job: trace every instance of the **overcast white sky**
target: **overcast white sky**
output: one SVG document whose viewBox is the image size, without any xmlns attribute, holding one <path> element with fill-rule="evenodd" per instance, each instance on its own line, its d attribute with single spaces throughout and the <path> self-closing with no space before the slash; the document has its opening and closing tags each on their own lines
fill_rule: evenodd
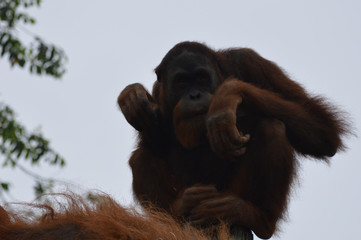
<svg viewBox="0 0 361 240">
<path fill-rule="evenodd" d="M 204 42 L 215 49 L 233 47 L 251 47 L 265 57 L 276 62 L 311 93 L 322 94 L 349 113 L 359 136 L 361 127 L 361 1 L 310 0 L 296 1 L 277 0 L 237 1 L 184 0 L 126 1 L 45 0 L 40 9 L 32 12 L 38 21 L 36 25 L 27 29 L 62 47 L 69 57 L 68 71 L 60 82 L 47 77 L 30 76 L 28 72 L 15 68 L 11 70 L 6 59 L 0 59 L 0 101 L 4 101 L 16 110 L 19 120 L 32 129 L 42 125 L 43 134 L 50 139 L 52 146 L 67 159 L 66 169 L 34 168 L 41 174 L 69 181 L 78 185 L 83 189 L 99 189 L 110 194 L 123 204 L 132 204 L 131 185 L 131 173 L 127 162 L 135 143 L 135 133 L 123 117 L 116 104 L 116 99 L 120 91 L 129 83 L 140 82 L 150 90 L 156 78 L 153 70 L 172 46 L 181 41 L 192 40 Z M 295 189 L 290 203 L 289 220 L 282 224 L 282 231 L 276 239 L 302 240 L 307 239 L 358 239 L 361 220 L 361 150 L 360 139 L 354 137 L 346 140 L 348 150 L 335 156 L 329 166 L 313 160 L 301 159 L 300 182 Z M 28 201 L 33 198 L 31 182 L 20 173 L 0 168 L 1 179 L 10 179 L 14 187 L 13 195 L 17 200 Z"/>
</svg>

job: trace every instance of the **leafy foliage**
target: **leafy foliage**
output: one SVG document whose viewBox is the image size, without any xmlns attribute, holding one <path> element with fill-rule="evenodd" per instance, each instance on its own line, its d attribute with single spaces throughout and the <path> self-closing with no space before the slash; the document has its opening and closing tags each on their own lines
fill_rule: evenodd
<svg viewBox="0 0 361 240">
<path fill-rule="evenodd" d="M 44 74 L 56 78 L 61 78 L 65 72 L 65 66 L 67 58 L 63 50 L 55 45 L 48 44 L 40 37 L 26 31 L 21 27 L 24 25 L 32 25 L 36 23 L 36 20 L 24 11 L 31 7 L 39 7 L 42 0 L 0 0 L 0 57 L 3 58 L 7 56 L 10 63 L 11 67 L 18 66 L 22 68 L 28 66 L 30 73 L 34 73 L 40 75 Z M 62 167 L 65 165 L 65 161 L 60 155 L 50 148 L 48 140 L 42 136 L 41 132 L 33 132 L 29 133 L 24 126 L 17 121 L 13 110 L 5 104 L 0 102 L 0 156 L 1 154 L 0 163 L 1 167 L 9 167 L 19 169 L 31 177 L 35 180 L 34 189 L 36 196 L 51 191 L 56 181 L 52 179 L 47 179 L 33 173 L 22 166 L 19 162 L 20 159 L 30 161 L 32 165 L 38 164 L 41 162 L 46 162 L 51 165 Z M 9 193 L 12 184 L 0 178 L 0 197 L 5 193 Z M 28 46 L 21 41 L 18 36 L 19 29 L 31 36 L 32 40 Z"/>
<path fill-rule="evenodd" d="M 13 111 L 7 106 L 3 104 L 0 104 L 0 140 L 1 138 L 0 149 L 1 153 L 5 155 L 5 160 L 4 165 L 10 164 L 15 167 L 18 159 L 23 158 L 30 160 L 32 164 L 37 164 L 41 158 L 47 162 L 52 165 L 57 165 L 64 166 L 65 162 L 63 158 L 53 151 L 49 146 L 49 141 L 44 138 L 41 133 L 28 133 L 24 126 L 22 126 L 17 122 L 15 120 Z"/>
<path fill-rule="evenodd" d="M 0 0 L 0 57 L 8 56 L 8 58 L 12 67 L 17 65 L 24 68 L 28 62 L 29 64 L 29 69 L 31 73 L 44 74 L 59 78 L 65 73 L 65 65 L 67 58 L 63 50 L 54 45 L 48 44 L 38 36 L 32 34 L 33 40 L 29 46 L 25 46 L 18 38 L 16 32 L 18 24 L 35 24 L 36 20 L 25 12 L 21 12 L 20 9 L 24 9 L 35 6 L 40 6 L 41 0 Z"/>
<path fill-rule="evenodd" d="M 40 132 L 29 133 L 21 124 L 16 121 L 13 110 L 4 104 L 0 104 L 0 153 L 5 157 L 1 167 L 9 166 L 13 168 L 19 167 L 28 174 L 34 176 L 34 174 L 29 174 L 28 170 L 23 169 L 18 163 L 20 159 L 24 159 L 30 161 L 32 165 L 37 164 L 42 160 L 52 165 L 57 165 L 61 167 L 65 166 L 65 159 L 49 147 L 49 141 L 43 137 Z M 46 179 L 36 176 L 35 177 L 37 181 L 35 188 L 34 186 L 36 195 L 44 193 L 46 189 L 50 189 L 54 181 L 50 179 Z M 0 191 L 9 191 L 9 183 L 5 182 L 0 182 Z"/>
</svg>

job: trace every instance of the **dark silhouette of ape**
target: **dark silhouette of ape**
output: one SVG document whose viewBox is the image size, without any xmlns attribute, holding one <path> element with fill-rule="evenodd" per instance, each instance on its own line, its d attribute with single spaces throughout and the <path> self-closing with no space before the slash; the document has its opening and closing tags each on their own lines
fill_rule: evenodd
<svg viewBox="0 0 361 240">
<path fill-rule="evenodd" d="M 311 156 L 318 159 L 325 160 L 343 148 L 341 136 L 347 132 L 346 125 L 334 108 L 319 97 L 312 97 L 299 85 L 293 81 L 274 63 L 263 58 L 251 49 L 241 48 L 215 51 L 202 44 L 195 42 L 181 42 L 170 50 L 156 69 L 157 79 L 154 85 L 152 95 L 140 84 L 129 85 L 122 91 L 118 99 L 118 103 L 126 119 L 139 133 L 139 142 L 129 161 L 133 174 L 133 188 L 136 198 L 144 205 L 151 203 L 167 211 L 174 216 L 202 227 L 217 224 L 219 220 L 249 228 L 260 238 L 270 238 L 276 229 L 277 221 L 282 218 L 286 208 L 288 196 L 296 170 L 295 153 Z"/>
</svg>

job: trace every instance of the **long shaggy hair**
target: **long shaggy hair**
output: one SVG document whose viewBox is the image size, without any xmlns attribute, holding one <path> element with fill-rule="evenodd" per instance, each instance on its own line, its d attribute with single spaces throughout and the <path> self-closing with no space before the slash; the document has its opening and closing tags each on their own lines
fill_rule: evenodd
<svg viewBox="0 0 361 240">
<path fill-rule="evenodd" d="M 22 204 L 32 211 L 39 209 L 43 212 L 40 214 L 33 214 L 27 215 L 25 211 L 0 208 L 0 240 L 81 240 L 110 240 L 133 239 L 141 240 L 172 239 L 210 239 L 210 235 L 216 233 L 219 240 L 230 239 L 227 226 L 223 224 L 215 229 L 206 231 L 197 229 L 187 224 L 181 224 L 165 213 L 159 210 L 152 208 L 148 208 L 143 212 L 131 207 L 124 208 L 116 202 L 110 197 L 106 195 L 97 196 L 95 203 L 88 202 L 79 196 L 74 194 L 58 194 L 55 196 L 62 196 L 63 202 L 52 202 L 52 206 L 45 204 Z"/>
</svg>

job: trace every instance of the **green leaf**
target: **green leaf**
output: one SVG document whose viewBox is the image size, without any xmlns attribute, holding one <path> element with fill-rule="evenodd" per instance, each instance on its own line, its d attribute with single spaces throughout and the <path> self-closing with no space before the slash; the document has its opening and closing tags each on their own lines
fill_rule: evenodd
<svg viewBox="0 0 361 240">
<path fill-rule="evenodd" d="M 1 33 L 0 38 L 0 44 L 3 45 L 3 39 L 6 37 L 8 37 L 8 34 L 6 32 L 2 32 L 4 33 Z"/>
<path fill-rule="evenodd" d="M 9 191 L 9 183 L 0 182 L 2 183 L 0 185 L 3 190 L 8 191 Z"/>
<path fill-rule="evenodd" d="M 36 70 L 37 74 L 39 74 L 40 75 L 42 71 L 42 68 L 40 66 L 36 66 Z"/>
<path fill-rule="evenodd" d="M 19 59 L 18 63 L 21 67 L 25 67 L 24 66 L 26 62 L 25 59 L 21 58 L 23 59 Z"/>
<path fill-rule="evenodd" d="M 39 182 L 38 181 L 34 187 L 35 195 L 38 196 L 45 193 L 44 187 L 43 187 L 42 183 Z"/>
</svg>

